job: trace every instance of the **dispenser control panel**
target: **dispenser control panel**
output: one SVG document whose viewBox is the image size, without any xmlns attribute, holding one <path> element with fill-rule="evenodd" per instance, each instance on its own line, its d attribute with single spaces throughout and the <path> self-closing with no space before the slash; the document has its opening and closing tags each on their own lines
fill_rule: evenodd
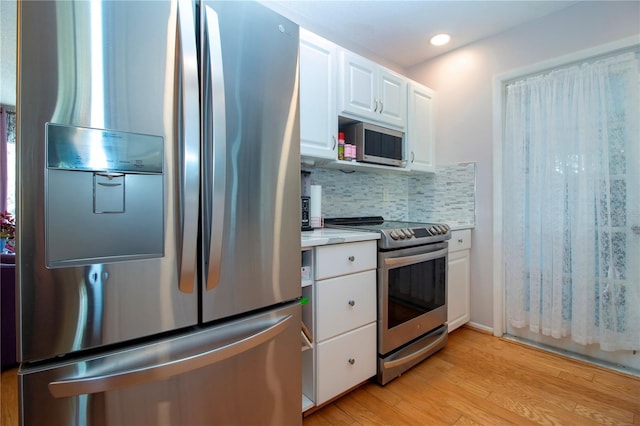
<svg viewBox="0 0 640 426">
<path fill-rule="evenodd" d="M 48 168 L 93 171 L 109 171 L 151 173 L 163 173 L 163 138 L 159 136 L 108 130 L 47 123 L 47 164 Z"/>
</svg>

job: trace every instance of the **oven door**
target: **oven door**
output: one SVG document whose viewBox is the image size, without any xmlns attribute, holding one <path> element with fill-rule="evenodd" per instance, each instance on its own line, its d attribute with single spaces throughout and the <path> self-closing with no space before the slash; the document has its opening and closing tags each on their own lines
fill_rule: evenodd
<svg viewBox="0 0 640 426">
<path fill-rule="evenodd" d="M 385 355 L 447 322 L 447 275 L 448 243 L 442 242 L 433 244 L 392 251 L 379 252 L 378 267 L 379 314 L 378 327 L 378 350 L 381 355 Z"/>
</svg>

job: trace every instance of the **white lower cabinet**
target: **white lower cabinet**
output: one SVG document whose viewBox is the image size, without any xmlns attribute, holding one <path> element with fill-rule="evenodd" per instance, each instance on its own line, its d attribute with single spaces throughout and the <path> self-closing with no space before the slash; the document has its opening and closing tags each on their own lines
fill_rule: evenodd
<svg viewBox="0 0 640 426">
<path fill-rule="evenodd" d="M 369 270 L 375 270 L 377 266 L 376 249 L 375 242 L 368 241 L 343 244 L 339 244 L 320 246 L 316 248 L 316 265 L 315 276 L 316 280 L 321 280 L 332 277 L 339 276 L 344 276 L 348 274 Z"/>
<path fill-rule="evenodd" d="M 318 310 L 316 328 L 317 341 L 322 341 L 345 331 L 365 325 L 376 319 L 376 270 L 371 270 L 363 272 L 320 281 L 317 287 L 316 292 Z"/>
<path fill-rule="evenodd" d="M 448 261 L 448 290 L 447 299 L 448 321 L 448 331 L 451 332 L 466 323 L 470 320 L 470 264 L 471 230 L 462 230 L 452 231 L 449 244 Z"/>
<path fill-rule="evenodd" d="M 303 288 L 303 296 L 310 300 L 303 308 L 303 319 L 307 328 L 312 331 L 310 350 L 303 351 L 303 411 L 326 402 L 375 375 L 376 371 L 376 321 L 377 317 L 376 280 L 376 240 L 319 246 L 314 248 L 313 267 L 313 284 Z"/>
<path fill-rule="evenodd" d="M 317 399 L 316 404 L 321 404 L 368 379 L 376 374 L 376 322 L 367 325 L 324 341 L 319 344 L 317 350 Z"/>
</svg>

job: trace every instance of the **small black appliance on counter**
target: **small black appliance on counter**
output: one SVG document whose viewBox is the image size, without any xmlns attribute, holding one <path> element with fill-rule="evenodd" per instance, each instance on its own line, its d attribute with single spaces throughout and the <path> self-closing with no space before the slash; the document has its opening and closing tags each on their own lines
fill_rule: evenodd
<svg viewBox="0 0 640 426">
<path fill-rule="evenodd" d="M 301 196 L 301 231 L 308 231 L 313 229 L 310 225 L 310 196 Z"/>
</svg>

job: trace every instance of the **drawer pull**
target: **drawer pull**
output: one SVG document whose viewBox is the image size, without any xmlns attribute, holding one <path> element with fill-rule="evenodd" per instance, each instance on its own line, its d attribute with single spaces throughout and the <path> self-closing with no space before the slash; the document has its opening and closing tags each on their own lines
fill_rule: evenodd
<svg viewBox="0 0 640 426">
<path fill-rule="evenodd" d="M 349 256 L 348 259 L 349 261 L 353 262 L 355 261 L 355 257 L 353 256 Z"/>
<path fill-rule="evenodd" d="M 350 365 L 354 365 L 355 364 L 355 360 L 354 358 L 350 358 L 349 357 L 348 362 Z"/>
<path fill-rule="evenodd" d="M 349 300 L 348 303 L 351 307 L 355 306 L 355 301 L 353 300 Z"/>
<path fill-rule="evenodd" d="M 458 239 L 458 243 L 462 244 L 463 243 L 463 239 Z"/>
</svg>

